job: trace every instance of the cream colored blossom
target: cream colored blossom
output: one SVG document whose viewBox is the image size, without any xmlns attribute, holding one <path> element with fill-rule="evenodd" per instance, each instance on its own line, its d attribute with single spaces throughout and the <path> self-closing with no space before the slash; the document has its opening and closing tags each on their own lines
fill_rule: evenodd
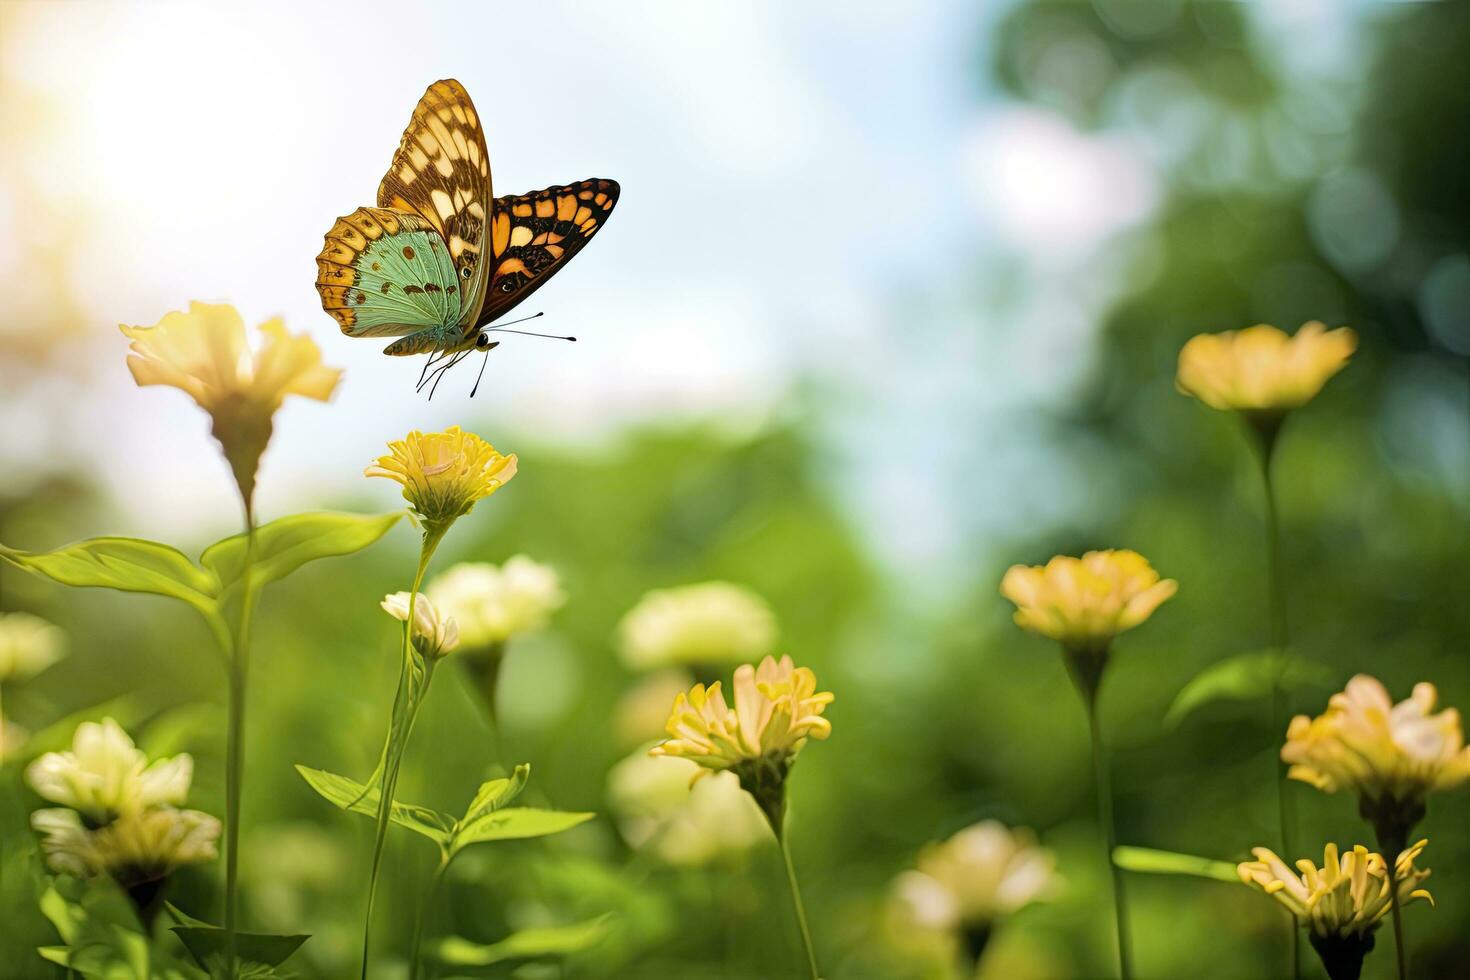
<svg viewBox="0 0 1470 980">
<path fill-rule="evenodd" d="M 1323 866 L 1319 869 L 1309 860 L 1298 860 L 1294 872 L 1277 854 L 1261 846 L 1252 850 L 1258 860 L 1239 864 L 1237 870 L 1242 882 L 1269 894 L 1293 913 L 1300 925 L 1320 937 L 1360 937 L 1372 932 L 1391 911 L 1391 894 L 1385 858 L 1360 845 L 1341 855 L 1334 843 L 1325 846 Z M 1428 843 L 1422 840 L 1399 854 L 1396 865 L 1398 899 L 1401 907 L 1420 897 L 1434 904 L 1429 892 L 1419 887 L 1431 872 L 1414 868 L 1414 862 Z"/>
<path fill-rule="evenodd" d="M 769 837 L 764 817 L 732 773 L 719 773 L 690 784 L 695 774 L 701 771 L 695 763 L 683 759 L 653 758 L 640 751 L 616 764 L 608 774 L 607 794 L 610 807 L 618 819 L 618 829 L 631 847 L 648 851 L 664 862 L 677 867 L 701 867 L 720 860 L 735 859 Z"/>
<path fill-rule="evenodd" d="M 618 627 L 621 659 L 630 669 L 645 670 L 675 664 L 717 667 L 732 663 L 752 662 L 770 653 L 777 636 L 776 619 L 763 599 L 746 588 L 726 582 L 714 581 L 648 592 L 624 617 Z"/>
<path fill-rule="evenodd" d="M 30 737 L 30 732 L 25 728 L 6 719 L 0 719 L 0 767 L 21 757 L 25 750 L 26 744 Z"/>
<path fill-rule="evenodd" d="M 689 671 L 681 668 L 668 668 L 642 677 L 624 692 L 613 707 L 612 728 L 621 746 L 630 747 L 658 739 L 664 734 L 670 706 L 679 695 L 688 691 L 695 681 Z"/>
<path fill-rule="evenodd" d="M 330 399 L 342 371 L 323 366 L 320 349 L 307 334 L 291 335 L 281 319 L 272 319 L 259 327 L 263 340 L 258 349 L 251 351 L 242 317 L 232 306 L 193 302 L 187 312 L 170 312 L 153 327 L 121 326 L 122 331 L 131 341 L 128 365 L 138 385 L 171 385 L 189 394 L 213 419 L 213 433 L 222 445 L 244 496 L 250 499 L 259 459 L 272 435 L 272 417 L 287 395 L 298 395 L 322 401 Z"/>
<path fill-rule="evenodd" d="M 412 430 L 404 439 L 389 443 L 390 454 L 381 457 L 364 471 L 366 476 L 388 478 L 400 484 L 405 499 L 427 530 L 441 531 L 459 517 L 468 513 L 477 501 L 492 494 L 516 476 L 517 456 L 500 453 L 491 445 L 476 435 L 452 426 L 442 432 L 427 433 Z"/>
<path fill-rule="evenodd" d="M 1259 325 L 1237 331 L 1198 335 L 1187 342 L 1180 352 L 1176 383 L 1179 390 L 1216 409 L 1249 412 L 1290 410 L 1309 402 L 1333 375 L 1345 367 L 1356 346 L 1356 334 L 1346 327 L 1328 331 L 1322 323 L 1314 321 L 1306 324 L 1292 337 L 1273 326 Z"/>
<path fill-rule="evenodd" d="M 429 583 L 425 590 L 436 606 L 459 624 L 461 644 L 470 649 L 482 649 L 502 644 L 514 636 L 544 628 L 553 612 L 566 602 L 556 571 L 523 555 L 516 555 L 498 567 L 489 563 L 463 563 L 452 566 Z"/>
<path fill-rule="evenodd" d="M 43 835 L 41 845 L 48 867 L 54 872 L 86 877 L 109 874 L 125 885 L 155 880 L 182 866 L 215 859 L 221 828 L 220 821 L 202 812 L 161 806 L 126 814 L 98 829 L 87 829 L 78 813 L 69 809 L 41 809 L 32 814 L 32 827 Z"/>
<path fill-rule="evenodd" d="M 420 655 L 431 660 L 447 655 L 459 646 L 460 640 L 458 625 L 453 617 L 442 615 L 428 597 L 421 593 L 413 604 L 413 642 Z M 405 622 L 409 619 L 410 594 L 406 592 L 397 592 L 384 597 L 380 606 L 393 617 L 401 622 Z"/>
<path fill-rule="evenodd" d="M 1394 705 L 1385 687 L 1375 678 L 1361 673 L 1350 680 L 1345 690 L 1331 697 L 1327 711 L 1318 717 L 1296 716 L 1290 723 L 1280 757 L 1291 765 L 1288 775 L 1330 793 L 1345 789 L 1370 799 L 1417 800 L 1432 791 L 1455 788 L 1470 778 L 1470 747 L 1465 746 L 1459 713 L 1453 707 L 1434 713 L 1438 693 L 1432 683 L 1417 683 L 1410 698 Z"/>
<path fill-rule="evenodd" d="M 23 681 L 39 673 L 62 658 L 65 652 L 65 635 L 61 629 L 41 618 L 24 612 L 0 613 L 0 685 Z"/>
<path fill-rule="evenodd" d="M 1044 566 L 1013 565 L 1005 574 L 999 591 L 1017 606 L 1014 621 L 1023 628 L 1059 641 L 1073 651 L 1105 650 L 1117 634 L 1139 625 L 1178 590 L 1176 581 L 1161 579 L 1145 558 L 1130 550 L 1091 551 L 1078 558 L 1057 555 Z"/>
<path fill-rule="evenodd" d="M 733 685 L 734 709 L 727 704 L 718 681 L 709 687 L 697 683 L 687 694 L 678 694 L 666 727 L 669 738 L 650 750 L 651 755 L 684 757 L 701 765 L 706 771 L 732 769 L 748 761 L 775 759 L 785 763 L 797 754 L 809 738 L 824 739 L 830 735 L 831 723 L 821 716 L 835 696 L 830 692 L 818 692 L 815 676 L 809 668 L 796 668 L 788 655 L 778 661 L 768 656 L 756 667 L 742 665 L 735 671 Z"/>
<path fill-rule="evenodd" d="M 150 763 L 116 721 L 108 717 L 100 723 L 83 722 L 75 731 L 71 751 L 47 753 L 30 764 L 25 777 L 38 796 L 78 811 L 95 827 L 129 814 L 135 814 L 153 806 L 183 803 L 192 777 L 192 758 L 187 753 Z"/>
<path fill-rule="evenodd" d="M 1012 830 L 991 819 L 971 826 L 941 843 L 929 844 L 918 856 L 917 869 L 902 873 L 895 881 L 894 897 L 908 909 L 910 918 L 917 927 L 935 929 L 967 929 L 992 922 L 1050 894 L 1056 886 L 1054 854 L 1038 845 L 1028 829 Z"/>
</svg>

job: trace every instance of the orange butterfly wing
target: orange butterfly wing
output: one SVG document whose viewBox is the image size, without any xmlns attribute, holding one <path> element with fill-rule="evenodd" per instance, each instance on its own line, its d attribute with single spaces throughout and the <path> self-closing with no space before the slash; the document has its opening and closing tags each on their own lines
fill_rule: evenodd
<svg viewBox="0 0 1470 980">
<path fill-rule="evenodd" d="M 590 178 L 571 185 L 557 185 L 532 193 L 496 198 L 492 209 L 490 243 L 493 266 L 487 295 L 476 326 L 483 327 L 504 315 L 542 285 L 594 236 L 606 221 L 618 199 L 620 188 L 615 180 Z"/>
</svg>

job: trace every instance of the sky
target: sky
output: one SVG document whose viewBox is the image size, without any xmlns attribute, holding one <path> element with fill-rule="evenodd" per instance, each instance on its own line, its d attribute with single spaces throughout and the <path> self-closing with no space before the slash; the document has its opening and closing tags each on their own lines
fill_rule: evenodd
<svg viewBox="0 0 1470 980">
<path fill-rule="evenodd" d="M 148 325 L 195 299 L 236 304 L 251 324 L 280 314 L 292 330 L 309 332 L 346 376 L 331 408 L 297 399 L 284 408 L 263 473 L 258 509 L 268 516 L 362 494 L 361 467 L 404 431 L 462 423 L 497 443 L 500 430 L 608 450 L 629 423 L 711 420 L 740 433 L 778 416 L 798 381 L 814 381 L 825 395 L 826 474 L 879 549 L 904 564 L 963 560 L 960 533 L 1042 519 L 1070 502 L 1024 492 L 1054 464 L 1043 457 L 1005 458 L 981 487 L 972 480 L 976 447 L 993 450 L 1016 411 L 1063 396 L 1085 374 L 1097 312 L 1111 296 L 1093 261 L 1111 237 L 1146 219 L 1161 194 L 1148 147 L 1127 133 L 1080 133 L 1055 112 L 1004 102 L 982 78 L 987 31 L 1005 4 L 424 4 L 290 5 L 98 4 L 8 4 L 0 21 L 0 123 L 7 135 L 0 181 L 0 281 L 13 301 L 0 340 L 15 339 L 50 298 L 28 255 L 62 254 L 80 328 L 55 350 L 67 370 L 7 380 L 5 460 L 94 459 L 134 533 L 179 539 L 231 530 L 230 483 L 199 461 L 212 451 L 203 416 L 178 392 L 132 388 L 117 323 Z M 478 104 L 500 195 L 593 176 L 617 178 L 623 195 L 605 230 L 522 310 L 545 313 L 537 328 L 577 335 L 577 345 L 513 337 L 492 354 L 480 396 L 468 402 L 475 364 L 445 379 L 433 403 L 412 392 L 419 364 L 380 355 L 381 341 L 345 338 L 318 306 L 313 259 L 333 219 L 371 201 L 416 99 L 438 77 L 458 77 Z M 1005 261 L 1025 288 L 1025 302 L 988 306 L 976 270 Z"/>
</svg>

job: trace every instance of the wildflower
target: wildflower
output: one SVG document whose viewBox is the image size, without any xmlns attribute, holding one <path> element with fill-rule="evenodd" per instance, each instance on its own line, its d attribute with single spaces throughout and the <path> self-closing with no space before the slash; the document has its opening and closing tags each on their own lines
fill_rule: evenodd
<svg viewBox="0 0 1470 980">
<path fill-rule="evenodd" d="M 419 654 L 427 660 L 436 660 L 457 648 L 460 641 L 458 625 L 453 617 L 441 615 L 429 598 L 421 593 L 413 604 L 413 644 Z M 409 619 L 410 594 L 406 592 L 397 592 L 384 597 L 381 603 L 382 608 L 397 620 L 405 622 Z"/>
<path fill-rule="evenodd" d="M 821 715 L 834 698 L 832 692 L 818 692 L 815 676 L 809 668 L 796 668 L 788 655 L 778 661 L 768 656 L 756 667 L 744 664 L 735 670 L 733 683 L 734 709 L 728 707 L 718 681 L 708 688 L 699 683 L 677 696 L 666 729 L 670 737 L 650 750 L 651 755 L 687 758 L 701 766 L 694 778 L 713 771 L 733 770 L 742 785 L 759 803 L 779 836 L 784 805 L 784 783 L 791 764 L 809 738 L 826 739 L 831 733 L 831 723 Z"/>
<path fill-rule="evenodd" d="M 1030 831 L 1022 828 L 1012 830 L 997 821 L 987 820 L 965 828 L 944 842 L 930 844 L 921 851 L 914 870 L 903 873 L 896 882 L 897 892 L 910 897 L 918 920 L 935 928 L 971 928 L 987 925 L 1047 895 L 1055 886 L 1055 859 L 1050 851 L 1039 846 Z"/>
<path fill-rule="evenodd" d="M 692 868 L 737 859 L 767 837 L 766 820 L 732 773 L 716 773 L 691 785 L 691 777 L 700 770 L 697 764 L 684 759 L 655 759 L 640 751 L 616 764 L 609 772 L 607 790 L 609 804 L 618 816 L 618 829 L 630 846 L 650 853 L 670 866 Z"/>
<path fill-rule="evenodd" d="M 154 806 L 183 803 L 192 777 L 192 759 L 187 753 L 150 763 L 116 721 L 108 717 L 100 723 L 83 722 L 75 731 L 71 751 L 47 753 L 30 764 L 25 773 L 29 785 L 44 799 L 77 810 L 88 827 L 102 827 L 125 815 L 136 814 Z"/>
<path fill-rule="evenodd" d="M 109 874 L 126 887 L 157 880 L 183 866 L 217 858 L 216 844 L 222 827 L 217 819 L 199 811 L 160 806 L 124 815 L 101 828 L 89 829 L 74 810 L 56 808 L 39 810 L 32 814 L 32 826 L 43 835 L 42 850 L 52 871 L 84 877 Z"/>
<path fill-rule="evenodd" d="M 499 567 L 488 563 L 463 563 L 452 566 L 428 584 L 426 591 L 436 607 L 459 623 L 461 645 L 469 649 L 486 650 L 503 644 L 514 636 L 544 628 L 553 612 L 566 602 L 556 571 L 523 555 L 516 555 Z"/>
<path fill-rule="evenodd" d="M 457 425 L 444 431 L 426 434 L 412 430 L 404 439 L 389 443 L 390 454 L 381 457 L 364 471 L 366 476 L 392 479 L 402 485 L 404 498 L 429 535 L 440 536 L 453 521 L 469 512 L 477 501 L 492 494 L 516 475 L 517 457 L 504 455 L 475 434 L 462 431 Z"/>
<path fill-rule="evenodd" d="M 0 613 L 0 685 L 23 681 L 41 672 L 63 657 L 65 652 L 65 635 L 59 628 L 36 616 L 24 612 Z"/>
<path fill-rule="evenodd" d="M 1350 679 L 1344 691 L 1332 696 L 1326 712 L 1315 718 L 1299 715 L 1290 722 L 1280 757 L 1291 766 L 1287 775 L 1330 793 L 1345 789 L 1358 795 L 1361 812 L 1385 837 L 1385 847 L 1402 842 L 1424 813 L 1428 793 L 1455 788 L 1470 778 L 1470 747 L 1465 746 L 1459 713 L 1453 708 L 1433 713 L 1438 694 L 1432 683 L 1417 683 L 1410 698 L 1394 705 L 1382 683 L 1362 673 Z"/>
<path fill-rule="evenodd" d="M 1058 640 L 1072 654 L 1104 654 L 1116 635 L 1146 622 L 1158 606 L 1175 594 L 1178 585 L 1174 580 L 1162 580 L 1144 557 L 1130 550 L 1091 551 L 1078 558 L 1057 555 L 1044 566 L 1012 566 L 1004 576 L 1000 589 L 1003 595 L 1017 606 L 1014 621 L 1024 629 Z"/>
<path fill-rule="evenodd" d="M 643 670 L 674 664 L 693 666 L 717 673 L 724 664 L 752 662 L 769 653 L 776 642 L 776 620 L 764 600 L 746 588 L 726 582 L 714 581 L 649 592 L 624 616 L 618 628 L 622 661 L 632 669 Z"/>
<path fill-rule="evenodd" d="M 1216 409 L 1277 416 L 1310 401 L 1333 375 L 1345 367 L 1356 346 L 1356 336 L 1350 328 L 1327 331 L 1323 324 L 1315 321 L 1306 324 L 1292 337 L 1273 326 L 1259 325 L 1238 331 L 1198 335 L 1186 343 L 1180 352 L 1176 385 L 1179 390 Z"/>
<path fill-rule="evenodd" d="M 1391 910 L 1395 891 L 1400 908 L 1419 898 L 1434 903 L 1431 894 L 1418 886 L 1430 875 L 1413 864 L 1428 842 L 1423 840 L 1398 854 L 1392 879 L 1384 857 L 1360 845 L 1340 856 L 1336 844 L 1326 844 L 1322 869 L 1305 859 L 1296 862 L 1297 874 L 1275 853 L 1262 847 L 1252 849 L 1257 860 L 1237 865 L 1241 881 L 1262 891 L 1284 905 L 1308 933 L 1331 977 L 1358 976 L 1357 969 L 1344 968 L 1344 963 L 1360 967 L 1363 956 L 1374 947 L 1374 932 Z"/>
<path fill-rule="evenodd" d="M 249 346 L 242 317 L 232 306 L 193 302 L 187 312 L 170 312 L 153 327 L 121 326 L 122 332 L 132 340 L 128 365 L 138 385 L 170 385 L 187 393 L 213 420 L 212 433 L 220 443 L 245 501 L 251 501 L 259 460 L 272 435 L 272 417 L 287 395 L 295 394 L 325 402 L 331 397 L 342 371 L 323 366 L 319 348 L 307 334 L 291 335 L 278 317 L 260 325 L 263 342 L 255 352 Z"/>
</svg>

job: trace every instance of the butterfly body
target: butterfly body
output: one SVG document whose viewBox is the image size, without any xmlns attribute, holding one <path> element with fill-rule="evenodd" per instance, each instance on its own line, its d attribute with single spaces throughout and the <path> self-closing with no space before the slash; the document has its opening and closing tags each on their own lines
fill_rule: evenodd
<svg viewBox="0 0 1470 980">
<path fill-rule="evenodd" d="M 592 179 L 522 195 L 492 198 L 489 160 L 477 114 L 463 86 L 451 79 L 433 83 L 420 101 L 378 191 L 377 207 L 364 207 L 335 221 L 317 258 L 317 287 L 323 306 L 349 337 L 399 337 L 383 351 L 388 355 L 451 354 L 493 346 L 483 334 L 495 330 L 493 324 L 553 275 L 600 229 L 618 198 L 618 184 L 608 179 Z"/>
</svg>

